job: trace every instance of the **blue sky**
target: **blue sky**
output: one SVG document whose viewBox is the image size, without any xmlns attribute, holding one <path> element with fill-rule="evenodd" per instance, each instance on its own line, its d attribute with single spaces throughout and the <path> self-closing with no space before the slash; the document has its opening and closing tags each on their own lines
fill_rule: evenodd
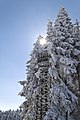
<svg viewBox="0 0 80 120">
<path fill-rule="evenodd" d="M 70 17 L 71 17 L 73 22 L 74 22 L 76 18 L 80 21 L 80 13 L 79 15 L 80 9 L 80 0 L 0 0 L 0 109 L 3 110 L 13 109 L 17 109 L 24 99 L 19 96 L 18 95 L 19 91 L 21 91 L 21 87 L 18 83 L 19 80 L 23 80 L 26 79 L 26 69 L 25 71 L 26 62 L 29 58 L 29 54 L 31 53 L 33 43 L 35 42 L 39 34 L 45 35 L 46 33 L 46 25 L 49 18 L 54 21 L 56 18 L 56 16 L 61 5 L 65 5 L 64 6 L 68 12 Z"/>
</svg>

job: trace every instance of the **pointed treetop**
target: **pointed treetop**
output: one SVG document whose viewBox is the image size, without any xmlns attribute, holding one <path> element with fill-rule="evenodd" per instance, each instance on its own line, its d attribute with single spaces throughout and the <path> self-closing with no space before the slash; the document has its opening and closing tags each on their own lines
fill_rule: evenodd
<svg viewBox="0 0 80 120">
<path fill-rule="evenodd" d="M 43 38 L 40 34 L 37 39 L 39 40 Z"/>
<path fill-rule="evenodd" d="M 80 34 L 80 32 L 79 28 L 80 28 L 78 20 L 76 19 L 75 23 L 74 24 L 74 30 L 75 34 Z"/>
<path fill-rule="evenodd" d="M 37 37 L 37 41 L 32 45 L 34 46 L 38 45 L 40 40 L 40 39 L 44 38 L 40 35 Z"/>
<path fill-rule="evenodd" d="M 67 18 L 68 16 L 68 14 L 64 6 L 61 6 L 59 10 L 59 12 L 57 16 L 57 17 L 61 17 L 61 18 L 66 16 Z"/>
<path fill-rule="evenodd" d="M 59 30 L 61 26 L 61 30 L 63 28 L 62 32 L 63 31 L 67 30 L 65 31 L 68 32 L 72 32 L 72 28 L 73 26 L 70 18 L 68 14 L 63 6 L 61 6 L 58 13 L 57 17 L 54 23 L 54 29 L 56 26 L 57 30 Z"/>
<path fill-rule="evenodd" d="M 46 44 L 46 40 L 43 36 L 39 35 L 37 39 L 38 39 L 37 42 L 38 44 L 42 46 Z"/>
<path fill-rule="evenodd" d="M 52 29 L 52 24 L 53 24 L 51 20 L 49 19 L 48 18 L 47 29 Z"/>
<path fill-rule="evenodd" d="M 76 23 L 79 23 L 77 19 L 76 18 Z"/>
<path fill-rule="evenodd" d="M 59 11 L 65 10 L 65 7 L 62 5 L 61 4 Z"/>
<path fill-rule="evenodd" d="M 76 18 L 76 22 L 75 20 L 74 26 L 79 26 L 79 22 Z"/>
<path fill-rule="evenodd" d="M 48 18 L 47 29 L 47 34 L 50 36 L 54 35 L 53 34 L 53 24 L 51 20 L 49 19 Z"/>
<path fill-rule="evenodd" d="M 48 24 L 52 24 L 52 22 L 49 18 L 48 20 Z"/>
</svg>

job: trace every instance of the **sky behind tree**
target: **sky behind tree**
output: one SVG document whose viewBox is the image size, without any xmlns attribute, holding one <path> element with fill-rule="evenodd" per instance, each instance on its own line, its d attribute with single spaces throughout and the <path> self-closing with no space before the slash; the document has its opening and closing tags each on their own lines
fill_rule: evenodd
<svg viewBox="0 0 80 120">
<path fill-rule="evenodd" d="M 75 22 L 75 19 L 78 19 L 80 22 L 80 17 L 79 13 L 80 9 L 80 0 L 0 0 L 0 109 L 3 110 L 13 109 L 17 109 L 20 104 L 21 104 L 23 100 L 18 94 L 21 90 L 21 86 L 18 83 L 19 80 L 23 80 L 26 79 L 26 62 L 29 58 L 29 54 L 31 53 L 33 43 L 37 40 L 37 38 L 40 34 L 44 36 L 46 33 L 46 26 L 48 19 L 50 19 L 54 22 L 58 13 L 59 10 L 62 5 L 64 6 L 73 22 Z"/>
</svg>

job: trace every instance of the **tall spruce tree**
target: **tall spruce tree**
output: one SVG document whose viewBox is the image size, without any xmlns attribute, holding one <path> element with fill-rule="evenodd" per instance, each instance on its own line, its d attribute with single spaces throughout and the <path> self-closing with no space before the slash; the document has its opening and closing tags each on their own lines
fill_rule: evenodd
<svg viewBox="0 0 80 120">
<path fill-rule="evenodd" d="M 74 50 L 74 46 L 75 40 L 73 33 L 73 26 L 67 13 L 64 7 L 63 6 L 60 10 L 56 20 L 54 24 L 53 29 L 52 29 L 54 34 L 51 37 L 49 32 L 47 38 L 49 42 L 50 37 L 52 39 L 49 43 L 48 48 L 50 52 L 49 52 L 51 56 L 51 67 L 49 69 L 50 76 L 52 76 L 52 82 L 53 82 L 51 90 L 51 97 L 52 95 L 51 102 L 51 107 L 48 111 L 45 117 L 45 120 L 49 120 L 50 119 L 54 120 L 58 119 L 63 120 L 68 120 L 73 118 L 74 111 L 76 110 L 75 108 L 77 100 L 76 94 L 75 96 L 72 91 L 77 89 L 77 80 L 74 81 L 73 77 L 77 71 L 76 72 L 77 61 L 73 60 L 72 55 L 72 51 Z"/>
<path fill-rule="evenodd" d="M 61 8 L 54 23 L 54 26 L 50 19 L 47 25 L 47 32 L 46 43 L 42 45 L 40 44 L 40 40 L 44 38 L 41 36 L 39 36 L 37 41 L 34 45 L 34 46 L 33 50 L 31 54 L 31 58 L 27 63 L 27 80 L 25 81 L 20 81 L 21 85 L 23 85 L 23 89 L 20 93 L 20 95 L 25 97 L 25 102 L 21 105 L 22 109 L 21 115 L 22 115 L 24 120 L 76 120 L 74 119 L 79 120 L 79 116 L 78 116 L 77 112 L 79 112 L 79 107 L 77 107 L 77 103 L 79 106 L 80 84 L 80 71 L 79 73 L 80 67 L 80 32 L 78 23 L 76 20 L 76 24 L 73 25 L 64 7 L 61 7 Z"/>
<path fill-rule="evenodd" d="M 40 40 L 44 38 L 41 36 L 39 36 L 37 41 L 34 45 L 33 51 L 32 52 L 30 61 L 27 62 L 27 81 L 21 81 L 19 82 L 23 85 L 23 89 L 21 93 L 20 91 L 20 95 L 23 96 L 25 96 L 26 100 L 22 105 L 23 110 L 22 113 L 21 113 L 24 118 L 24 119 L 31 120 L 42 120 L 44 117 L 48 108 L 50 101 L 49 95 L 50 89 L 51 85 L 50 87 L 50 82 L 48 70 L 49 66 L 49 58 L 47 48 L 47 44 L 42 45 L 40 44 Z"/>
<path fill-rule="evenodd" d="M 79 115 L 80 111 L 80 29 L 78 28 L 80 28 L 78 20 L 77 19 L 74 25 L 74 29 L 75 43 L 74 49 L 72 53 L 73 60 L 74 58 L 76 62 L 77 60 L 77 64 L 76 71 L 77 71 L 75 77 L 74 78 L 74 82 L 76 79 L 77 89 L 76 91 L 73 92 L 77 95 L 75 96 L 78 96 L 78 102 L 77 109 L 75 113 L 77 115 L 74 115 L 76 120 L 76 118 L 79 119 L 80 119 L 80 113 Z"/>
</svg>

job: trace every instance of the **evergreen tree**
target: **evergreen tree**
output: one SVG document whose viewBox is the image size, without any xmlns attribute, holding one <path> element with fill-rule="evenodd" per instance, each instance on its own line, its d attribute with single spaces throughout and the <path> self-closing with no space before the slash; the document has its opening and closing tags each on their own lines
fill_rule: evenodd
<svg viewBox="0 0 80 120">
<path fill-rule="evenodd" d="M 76 90 L 78 85 L 73 83 L 78 81 L 76 79 L 74 82 L 73 76 L 76 72 L 77 61 L 73 60 L 72 55 L 71 56 L 73 49 L 74 51 L 74 46 L 75 40 L 73 34 L 73 26 L 67 13 L 63 7 L 60 10 L 54 25 L 53 28 L 54 35 L 52 37 L 52 44 L 50 40 L 50 43 L 48 47 L 48 48 L 50 52 L 49 52 L 51 56 L 51 67 L 49 69 L 50 76 L 52 76 L 52 79 L 51 79 L 53 83 L 52 85 L 51 94 L 52 98 L 51 99 L 51 107 L 48 111 L 45 117 L 45 120 L 55 120 L 57 119 L 64 120 L 62 119 L 67 120 L 73 118 L 73 112 L 75 109 L 76 104 L 77 100 L 77 97 L 73 94 L 73 90 Z M 47 38 L 49 42 L 49 40 L 50 38 L 48 34 Z"/>
<path fill-rule="evenodd" d="M 76 79 L 77 89 L 76 91 L 73 92 L 78 96 L 78 105 L 77 105 L 77 109 L 75 114 L 77 114 L 77 118 L 80 119 L 80 114 L 79 114 L 80 113 L 80 26 L 79 26 L 79 23 L 77 19 L 74 25 L 75 46 L 73 52 L 72 52 L 72 57 L 73 57 L 73 59 L 75 59 L 77 61 L 77 66 L 76 69 L 77 71 L 75 76 L 74 79 Z M 76 117 L 75 118 L 76 119 Z M 76 115 L 75 115 L 76 116 Z"/>
<path fill-rule="evenodd" d="M 0 120 L 22 120 L 21 116 L 20 115 L 20 110 L 19 109 L 15 111 L 13 110 L 12 112 L 11 110 L 5 111 L 0 111 Z"/>
<path fill-rule="evenodd" d="M 23 86 L 23 89 L 21 93 L 20 94 L 20 95 L 25 96 L 26 100 L 25 101 L 22 105 L 23 110 L 21 114 L 22 114 L 25 119 L 36 120 L 34 119 L 39 120 L 43 119 L 45 114 L 48 109 L 48 106 L 50 102 L 49 94 L 50 88 L 50 81 L 48 72 L 49 64 L 48 57 L 47 44 L 43 45 L 40 44 L 40 40 L 43 39 L 42 36 L 39 36 L 37 42 L 36 42 L 32 52 L 30 61 L 27 62 L 28 66 L 27 64 L 27 80 Z M 22 85 L 22 82 L 21 83 Z"/>
<path fill-rule="evenodd" d="M 64 7 L 61 7 L 53 26 L 53 24 L 49 19 L 47 26 L 47 31 L 46 44 L 42 45 L 40 44 L 40 40 L 44 38 L 41 36 L 39 36 L 37 41 L 34 45 L 34 46 L 33 50 L 31 54 L 31 58 L 27 63 L 27 80 L 25 81 L 20 81 L 20 84 L 23 85 L 23 88 L 19 95 L 26 97 L 24 102 L 21 106 L 22 110 L 21 114 L 24 120 L 76 120 L 74 119 L 79 120 L 78 118 L 77 112 L 79 112 L 79 108 L 76 106 L 79 105 L 79 96 L 80 92 L 79 90 L 80 84 L 79 79 L 80 81 L 80 72 L 79 74 L 80 66 L 80 51 L 79 47 L 80 37 L 80 32 L 78 22 L 77 23 L 73 25 Z M 76 58 L 75 56 L 76 53 Z"/>
</svg>

